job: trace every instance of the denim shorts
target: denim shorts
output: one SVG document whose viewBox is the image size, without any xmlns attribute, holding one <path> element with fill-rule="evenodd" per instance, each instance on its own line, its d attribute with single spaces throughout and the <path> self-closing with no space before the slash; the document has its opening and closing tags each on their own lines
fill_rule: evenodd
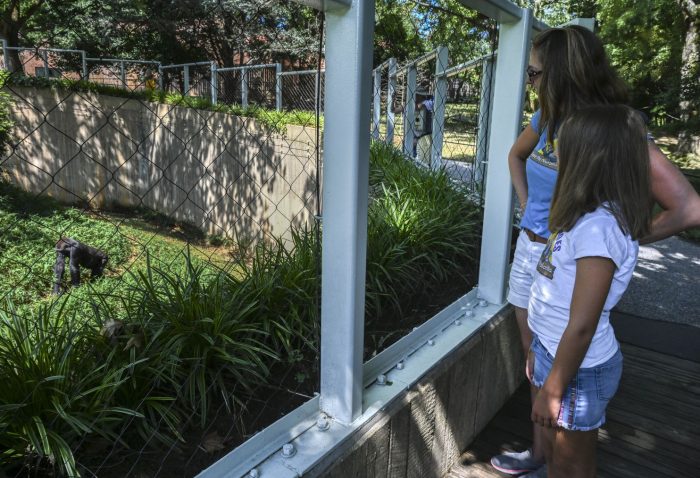
<svg viewBox="0 0 700 478">
<path fill-rule="evenodd" d="M 590 368 L 580 368 L 565 390 L 557 422 L 559 426 L 565 429 L 577 431 L 586 431 L 596 429 L 605 424 L 605 413 L 607 405 L 616 392 L 621 378 L 623 359 L 619 348 L 615 355 L 603 364 Z M 538 389 L 542 387 L 551 369 L 554 359 L 535 335 L 530 349 L 534 352 L 534 364 L 533 383 Z"/>
<path fill-rule="evenodd" d="M 530 296 L 530 290 L 535 278 L 537 265 L 544 249 L 546 245 L 531 241 L 523 230 L 521 230 L 517 240 L 515 253 L 509 279 L 509 289 L 507 301 L 514 306 L 527 309 Z"/>
</svg>

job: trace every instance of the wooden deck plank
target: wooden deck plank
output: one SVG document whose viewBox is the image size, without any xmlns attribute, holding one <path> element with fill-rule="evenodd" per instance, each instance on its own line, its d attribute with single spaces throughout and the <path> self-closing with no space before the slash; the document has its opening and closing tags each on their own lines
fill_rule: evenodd
<svg viewBox="0 0 700 478">
<path fill-rule="evenodd" d="M 671 478 L 696 477 L 700 468 L 700 403 L 696 398 L 700 393 L 700 364 L 629 345 L 623 345 L 625 364 L 619 392 L 608 408 L 608 423 L 599 431 L 598 476 L 604 478 L 641 478 L 648 477 Z M 531 444 L 530 400 L 527 385 L 522 385 L 461 458 L 460 464 L 452 468 L 445 478 L 493 478 L 506 476 L 494 470 L 489 463 L 490 457 L 505 450 L 521 450 Z"/>
</svg>

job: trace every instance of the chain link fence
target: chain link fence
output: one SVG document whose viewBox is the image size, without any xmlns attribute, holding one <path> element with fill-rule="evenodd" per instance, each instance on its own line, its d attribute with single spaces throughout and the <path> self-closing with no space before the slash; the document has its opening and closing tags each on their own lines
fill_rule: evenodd
<svg viewBox="0 0 700 478">
<path fill-rule="evenodd" d="M 449 51 L 444 46 L 420 57 L 406 62 L 400 67 L 394 59 L 383 62 L 373 70 L 374 85 L 372 103 L 372 138 L 396 146 L 405 155 L 426 167 L 445 170 L 453 179 L 462 183 L 466 186 L 475 202 L 481 204 L 486 170 L 486 158 L 492 81 L 493 55 L 488 55 L 453 66 L 449 66 Z"/>
<path fill-rule="evenodd" d="M 0 465 L 10 477 L 62 475 L 96 477 L 192 476 L 319 391 L 320 237 L 322 169 L 320 143 L 325 84 L 324 70 L 284 71 L 276 64 L 221 68 L 210 62 L 171 65 L 135 60 L 89 58 L 77 51 L 62 52 L 62 60 L 30 48 L 21 55 L 23 68 L 15 68 L 4 53 L 6 71 L 0 78 L 0 136 L 4 146 L 0 160 L 0 252 L 0 265 L 6 273 L 0 295 L 0 370 L 9 385 L 0 395 Z M 471 288 L 477 264 L 490 95 L 489 56 L 451 68 L 449 49 L 440 47 L 416 59 L 384 62 L 375 69 L 372 111 L 368 232 L 365 355 L 369 359 Z"/>
<path fill-rule="evenodd" d="M 316 70 L 303 70 L 295 71 L 281 72 L 278 76 L 281 87 L 281 108 L 285 110 L 315 111 L 316 98 L 320 97 L 320 111 L 323 112 L 323 97 L 322 93 L 325 88 L 325 72 Z"/>
<path fill-rule="evenodd" d="M 3 150 L 0 159 L 0 266 L 5 271 L 0 296 L 0 370 L 6 385 L 0 395 L 0 466 L 7 476 L 71 476 L 98 477 L 193 476 L 223 454 L 309 398 L 318 390 L 319 246 L 317 221 L 320 211 L 320 167 L 316 116 L 275 113 L 274 69 L 248 70 L 249 103 L 259 105 L 247 118 L 218 105 L 190 102 L 188 96 L 211 98 L 213 90 L 227 101 L 226 70 L 212 84 L 210 64 L 182 66 L 90 59 L 86 74 L 46 52 L 22 49 L 22 68 L 7 68 L 0 77 L 0 106 Z M 180 95 L 159 98 L 152 82 Z"/>
</svg>

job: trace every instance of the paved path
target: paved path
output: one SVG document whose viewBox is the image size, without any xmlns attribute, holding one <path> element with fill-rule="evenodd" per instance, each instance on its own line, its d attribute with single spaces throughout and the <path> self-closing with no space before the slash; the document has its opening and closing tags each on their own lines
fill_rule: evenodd
<svg viewBox="0 0 700 478">
<path fill-rule="evenodd" d="M 700 328 L 700 245 L 675 237 L 641 247 L 638 263 L 631 284 L 616 309 L 623 313 L 654 320 L 691 325 Z"/>
</svg>

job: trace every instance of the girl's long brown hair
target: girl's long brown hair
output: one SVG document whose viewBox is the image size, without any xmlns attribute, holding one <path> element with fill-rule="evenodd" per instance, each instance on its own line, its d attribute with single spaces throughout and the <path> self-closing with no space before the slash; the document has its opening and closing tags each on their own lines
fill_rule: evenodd
<svg viewBox="0 0 700 478">
<path fill-rule="evenodd" d="M 622 229 L 636 239 L 648 234 L 651 220 L 652 202 L 650 179 L 650 165 L 645 125 L 639 113 L 624 105 L 599 105 L 582 109 L 571 114 L 561 126 L 558 141 L 558 174 L 549 217 L 549 230 L 554 231 L 569 231 L 582 216 L 604 204 L 613 213 Z"/>
<path fill-rule="evenodd" d="M 609 63 L 603 45 L 595 34 L 586 28 L 578 26 L 567 26 L 562 28 L 552 28 L 537 35 L 533 40 L 533 52 L 542 64 L 542 73 L 538 89 L 542 128 L 547 127 L 547 140 L 552 143 L 556 128 L 573 112 L 588 105 L 627 103 L 628 95 L 626 86 Z"/>
</svg>

